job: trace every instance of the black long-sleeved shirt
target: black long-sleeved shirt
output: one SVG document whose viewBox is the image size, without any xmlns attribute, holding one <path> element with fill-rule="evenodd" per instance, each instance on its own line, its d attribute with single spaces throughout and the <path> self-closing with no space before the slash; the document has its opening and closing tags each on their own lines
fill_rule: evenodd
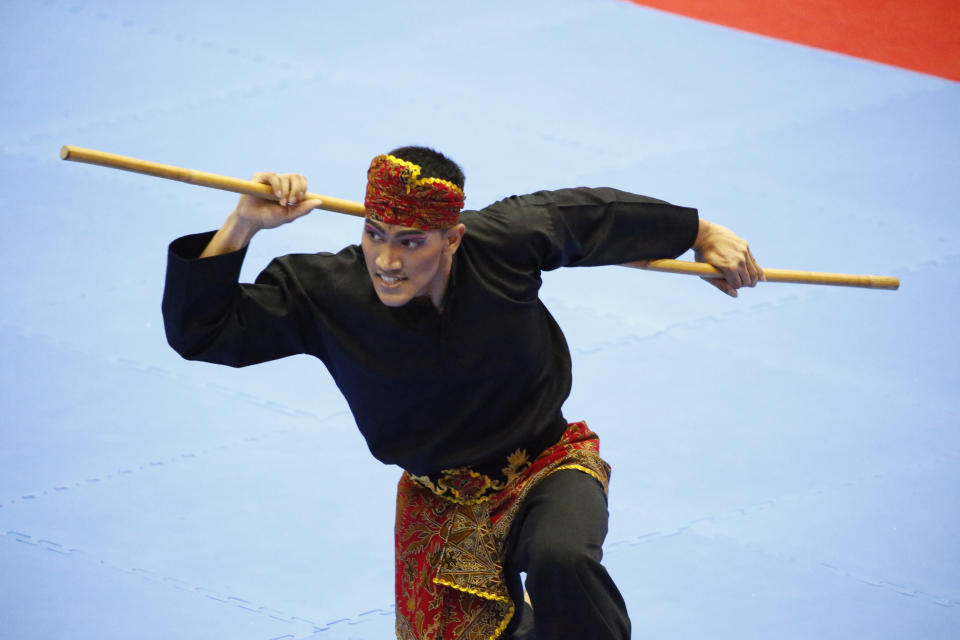
<svg viewBox="0 0 960 640">
<path fill-rule="evenodd" d="M 336 253 L 296 254 L 274 259 L 252 284 L 237 284 L 245 250 L 198 260 L 212 233 L 185 236 L 171 243 L 162 308 L 168 341 L 183 357 L 240 367 L 304 352 L 323 361 L 348 403 L 373 455 L 383 462 L 396 464 L 418 475 L 470 465 L 496 476 L 510 452 L 523 447 L 532 455 L 557 441 L 567 425 L 560 408 L 571 391 L 571 359 L 562 331 L 538 297 L 541 271 L 566 266 L 591 266 L 679 256 L 694 243 L 698 226 L 696 210 L 607 188 L 579 188 L 510 197 L 479 211 L 463 211 L 461 221 L 468 228 L 453 263 L 441 311 L 417 299 L 401 307 L 385 307 L 376 296 L 359 246 L 351 245 Z"/>
</svg>

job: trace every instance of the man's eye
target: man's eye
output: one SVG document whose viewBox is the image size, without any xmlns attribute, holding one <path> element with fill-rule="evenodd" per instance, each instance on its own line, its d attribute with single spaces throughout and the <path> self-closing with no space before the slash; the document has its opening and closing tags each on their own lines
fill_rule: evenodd
<svg viewBox="0 0 960 640">
<path fill-rule="evenodd" d="M 419 239 L 409 239 L 401 242 L 403 246 L 410 249 L 420 247 L 423 243 L 423 241 Z"/>
</svg>

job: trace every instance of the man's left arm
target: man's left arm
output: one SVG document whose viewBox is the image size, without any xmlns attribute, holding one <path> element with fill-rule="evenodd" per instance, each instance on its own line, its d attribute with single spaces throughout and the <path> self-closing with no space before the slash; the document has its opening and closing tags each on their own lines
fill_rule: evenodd
<svg viewBox="0 0 960 640">
<path fill-rule="evenodd" d="M 722 272 L 725 278 L 703 278 L 711 284 L 732 297 L 738 297 L 737 289 L 744 287 L 752 287 L 765 278 L 762 270 L 751 253 L 748 243 L 742 238 L 727 228 L 700 218 L 697 236 L 692 247 L 695 253 L 695 259 L 699 262 L 707 262 Z"/>
<path fill-rule="evenodd" d="M 721 271 L 725 278 L 708 278 L 709 283 L 735 298 L 739 287 L 755 285 L 762 277 L 762 271 L 751 254 L 747 242 L 727 228 L 700 218 L 696 209 L 675 205 L 661 200 L 610 188 L 581 188 L 538 192 L 504 199 L 485 209 L 483 218 L 488 221 L 491 229 L 508 230 L 494 241 L 501 250 L 501 257 L 512 257 L 519 265 L 531 264 L 542 271 L 562 267 L 597 266 L 678 257 L 693 247 L 697 260 L 709 263 Z M 478 228 L 467 233 L 481 232 Z"/>
</svg>

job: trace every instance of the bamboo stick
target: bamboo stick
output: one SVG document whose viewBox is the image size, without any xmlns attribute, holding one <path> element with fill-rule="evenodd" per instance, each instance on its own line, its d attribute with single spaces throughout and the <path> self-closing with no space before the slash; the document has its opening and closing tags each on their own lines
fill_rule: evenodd
<svg viewBox="0 0 960 640">
<path fill-rule="evenodd" d="M 899 279 L 891 276 L 848 274 L 766 268 L 762 268 L 766 282 L 830 285 L 864 288 L 894 290 L 899 288 Z M 690 262 L 666 259 L 627 263 L 621 266 L 661 272 L 691 275 L 712 278 L 723 278 L 722 273 L 710 264 L 698 262 Z"/>
<path fill-rule="evenodd" d="M 182 168 L 100 151 L 71 146 L 62 146 L 60 153 L 61 159 L 96 165 L 138 173 L 241 194 L 253 195 L 266 199 L 277 201 L 272 189 L 267 185 L 248 180 L 239 179 L 206 172 Z M 364 204 L 329 196 L 307 193 L 304 197 L 323 199 L 321 209 L 363 217 L 365 213 Z"/>
<path fill-rule="evenodd" d="M 240 179 L 167 165 L 100 151 L 71 146 L 62 146 L 60 153 L 61 159 L 113 168 L 242 194 L 253 195 L 271 200 L 277 200 L 269 186 L 252 181 Z M 763 272 L 767 282 L 776 282 L 841 286 L 877 289 L 896 290 L 899 286 L 899 279 L 888 276 L 829 273 L 765 268 Z M 621 266 L 655 271 L 713 278 L 723 277 L 721 272 L 710 264 L 673 260 L 653 260 L 627 263 Z M 361 217 L 365 215 L 363 203 L 308 192 L 304 197 L 321 199 L 324 203 L 318 208 Z"/>
</svg>

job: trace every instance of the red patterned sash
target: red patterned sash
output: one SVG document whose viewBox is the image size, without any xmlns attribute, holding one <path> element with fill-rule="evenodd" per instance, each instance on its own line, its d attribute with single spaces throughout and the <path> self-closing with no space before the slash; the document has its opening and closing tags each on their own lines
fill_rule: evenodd
<svg viewBox="0 0 960 640">
<path fill-rule="evenodd" d="M 445 471 L 437 476 L 413 476 L 405 472 L 399 481 L 395 539 L 396 567 L 396 630 L 398 640 L 493 640 L 503 633 L 515 612 L 504 577 L 505 544 L 510 526 L 524 498 L 539 481 L 562 469 L 576 469 L 594 476 L 607 489 L 610 468 L 599 456 L 599 439 L 583 422 L 571 423 L 560 441 L 531 461 L 522 449 L 509 456 L 504 470 L 506 481 L 498 481 L 467 468 Z"/>
</svg>

